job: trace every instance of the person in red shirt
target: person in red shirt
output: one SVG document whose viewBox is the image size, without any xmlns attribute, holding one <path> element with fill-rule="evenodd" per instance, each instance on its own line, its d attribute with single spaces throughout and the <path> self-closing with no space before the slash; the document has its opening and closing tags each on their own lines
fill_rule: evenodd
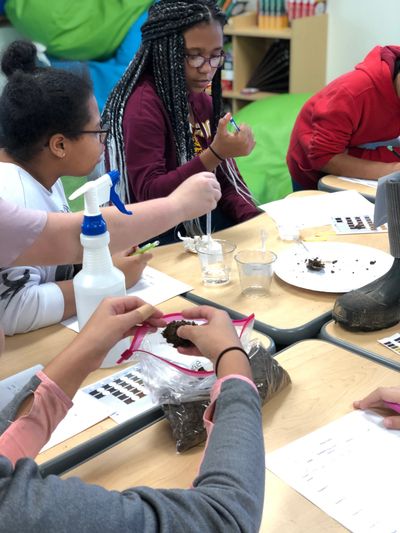
<svg viewBox="0 0 400 533">
<path fill-rule="evenodd" d="M 221 82 L 220 70 L 224 62 L 223 45 L 223 27 L 226 21 L 225 16 L 213 0 L 161 0 L 150 7 L 148 21 L 142 26 L 142 44 L 125 73 L 108 98 L 103 114 L 103 120 L 110 123 L 113 139 L 108 145 L 108 156 L 111 167 L 121 170 L 122 194 L 125 201 L 142 201 L 167 195 L 192 174 L 203 170 L 214 171 L 221 186 L 222 196 L 212 216 L 213 230 L 222 229 L 260 214 L 232 158 L 249 155 L 255 144 L 252 133 L 248 126 L 240 124 L 240 131 L 230 132 L 227 128 L 231 117 L 229 113 L 222 118 Z M 204 220 L 184 223 L 188 235 L 198 234 L 205 230 Z M 162 244 L 176 240 L 176 228 L 160 238 Z M 211 85 L 211 98 L 205 91 Z"/>
<path fill-rule="evenodd" d="M 307 101 L 300 112 L 294 126 L 287 155 L 287 162 L 295 189 L 317 189 L 318 180 L 324 175 L 329 174 L 367 179 L 375 179 L 400 170 L 400 161 L 398 156 L 386 148 L 399 146 L 400 124 L 400 46 L 376 46 L 354 70 L 337 78 Z"/>
</svg>

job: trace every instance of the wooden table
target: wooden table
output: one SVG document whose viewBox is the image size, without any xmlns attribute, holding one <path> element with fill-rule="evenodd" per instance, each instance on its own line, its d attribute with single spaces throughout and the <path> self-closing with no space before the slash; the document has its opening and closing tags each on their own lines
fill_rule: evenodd
<svg viewBox="0 0 400 533">
<path fill-rule="evenodd" d="M 400 371 L 400 355 L 390 350 L 376 341 L 385 337 L 390 337 L 396 333 L 400 333 L 400 323 L 388 328 L 377 331 L 369 332 L 355 332 L 344 329 L 339 323 L 335 323 L 335 321 L 331 320 L 323 326 L 320 333 L 320 337 L 333 343 L 373 360 Z"/>
<path fill-rule="evenodd" d="M 353 182 L 345 181 L 341 179 L 337 176 L 330 175 L 326 175 L 321 178 L 318 183 L 318 189 L 322 191 L 330 192 L 345 191 L 353 190 L 360 193 L 366 198 L 375 204 L 376 192 L 376 188 L 371 187 L 361 184 Z"/>
<path fill-rule="evenodd" d="M 272 451 L 352 411 L 352 400 L 360 399 L 376 387 L 399 384 L 399 375 L 390 369 L 358 356 L 333 344 L 318 340 L 301 341 L 279 353 L 276 358 L 292 377 L 292 385 L 280 393 L 263 407 L 263 425 L 267 451 Z M 98 484 L 108 489 L 119 490 L 138 485 L 149 485 L 156 488 L 188 488 L 195 477 L 204 447 L 199 446 L 177 456 L 167 422 L 163 420 L 67 473 L 64 477 L 78 476 L 89 483 Z M 271 533 L 316 533 L 331 531 L 344 531 L 344 528 L 274 475 L 267 470 L 266 490 L 263 519 L 260 531 Z"/>
<path fill-rule="evenodd" d="M 39 454 L 36 461 L 42 465 L 44 473 L 58 473 L 112 444 L 154 422 L 164 416 L 159 408 L 155 408 L 152 412 L 141 415 L 134 419 L 118 425 L 110 417 L 104 420 L 73 437 Z M 28 368 L 40 364 L 45 365 L 49 362 L 73 340 L 77 333 L 59 324 L 28 333 L 6 338 L 6 349 L 0 360 L 0 380 Z M 166 314 L 181 311 L 186 308 L 198 305 L 178 296 L 157 306 Z M 82 388 L 122 369 L 122 366 L 95 370 L 89 375 L 82 384 Z M 275 347 L 272 339 L 260 332 L 254 332 L 253 337 L 262 340 L 265 349 L 270 353 L 274 353 Z M 135 362 L 131 359 L 130 364 Z"/>
<path fill-rule="evenodd" d="M 294 342 L 317 335 L 322 325 L 331 318 L 331 311 L 337 295 L 301 289 L 281 281 L 277 276 L 273 278 L 269 295 L 255 299 L 241 295 L 236 264 L 232 265 L 231 283 L 220 287 L 206 287 L 202 284 L 199 260 L 195 254 L 184 251 L 183 244 L 177 243 L 157 248 L 151 252 L 155 255 L 150 265 L 193 286 L 193 291 L 186 294 L 187 298 L 200 302 L 207 300 L 222 307 L 228 308 L 241 315 L 248 315 L 254 312 L 257 320 L 257 328 L 273 338 L 278 345 L 289 345 Z M 261 243 L 260 234 L 261 229 L 267 230 L 267 248 L 277 253 L 294 244 L 280 240 L 275 223 L 265 212 L 253 219 L 214 234 L 215 237 L 231 240 L 237 244 L 237 250 L 259 248 Z M 304 240 L 325 240 L 368 245 L 385 251 L 389 250 L 387 233 L 360 235 L 336 235 L 331 226 L 305 229 L 301 233 Z"/>
</svg>

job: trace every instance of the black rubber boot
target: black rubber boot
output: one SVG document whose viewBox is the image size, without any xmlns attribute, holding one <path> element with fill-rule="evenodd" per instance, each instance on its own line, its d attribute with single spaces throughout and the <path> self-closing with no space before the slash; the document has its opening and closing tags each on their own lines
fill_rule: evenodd
<svg viewBox="0 0 400 533">
<path fill-rule="evenodd" d="M 400 321 L 400 182 L 390 182 L 386 183 L 386 193 L 389 237 L 391 253 L 395 258 L 392 266 L 388 272 L 376 280 L 356 290 L 351 291 L 338 297 L 335 303 L 333 311 L 333 318 L 345 328 L 356 331 L 373 331 L 390 327 Z"/>
<path fill-rule="evenodd" d="M 391 326 L 400 321 L 400 259 L 395 259 L 391 269 L 383 276 L 361 288 L 342 295 L 337 298 L 333 311 L 333 318 L 344 327 L 356 331 L 371 331 L 383 329 Z"/>
</svg>

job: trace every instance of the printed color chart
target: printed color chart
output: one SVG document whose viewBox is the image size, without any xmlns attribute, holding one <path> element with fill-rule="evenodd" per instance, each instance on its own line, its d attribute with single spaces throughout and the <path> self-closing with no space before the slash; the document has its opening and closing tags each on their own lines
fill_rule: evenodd
<svg viewBox="0 0 400 533">
<path fill-rule="evenodd" d="M 142 413 L 156 406 L 152 401 L 144 385 L 140 372 L 140 366 L 138 363 L 122 370 L 106 378 L 84 388 L 83 391 L 107 406 L 112 407 L 113 413 L 110 415 L 113 420 L 119 423 Z"/>
</svg>

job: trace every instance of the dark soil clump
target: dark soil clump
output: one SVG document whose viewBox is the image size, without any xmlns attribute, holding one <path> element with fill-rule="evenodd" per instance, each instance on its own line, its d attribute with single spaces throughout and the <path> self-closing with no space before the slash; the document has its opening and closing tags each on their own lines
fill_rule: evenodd
<svg viewBox="0 0 400 533">
<path fill-rule="evenodd" d="M 182 338 L 177 335 L 177 330 L 180 326 L 189 325 L 199 325 L 194 322 L 182 320 L 174 321 L 170 322 L 162 332 L 162 336 L 165 338 L 168 343 L 173 345 L 174 348 L 181 347 L 190 347 L 194 345 L 191 341 Z"/>
<path fill-rule="evenodd" d="M 325 268 L 325 263 L 324 263 L 317 257 L 315 258 L 306 260 L 306 266 L 308 270 L 320 271 L 321 270 Z"/>
</svg>

